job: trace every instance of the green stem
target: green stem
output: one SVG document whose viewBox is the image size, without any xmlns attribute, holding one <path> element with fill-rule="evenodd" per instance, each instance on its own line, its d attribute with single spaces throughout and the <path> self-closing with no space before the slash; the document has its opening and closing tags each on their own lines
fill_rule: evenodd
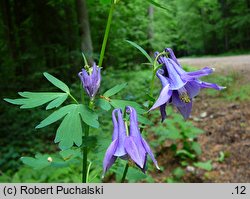
<svg viewBox="0 0 250 199">
<path fill-rule="evenodd" d="M 111 6 L 110 9 L 107 23 L 105 31 L 105 33 L 103 41 L 101 50 L 100 57 L 99 61 L 98 66 L 101 67 L 103 62 L 105 51 L 107 42 L 110 29 L 112 18 L 113 13 L 115 5 L 114 1 L 113 1 Z"/>
<path fill-rule="evenodd" d="M 154 70 L 154 66 L 153 68 L 151 80 L 150 87 L 150 96 L 152 97 L 153 96 L 153 92 L 154 88 L 155 80 L 156 71 Z"/>
<path fill-rule="evenodd" d="M 88 174 L 88 157 L 87 159 L 88 153 L 88 147 L 86 146 L 84 147 L 83 145 L 83 160 L 82 175 L 82 182 L 85 183 L 87 182 Z M 84 143 L 84 139 L 87 139 L 89 135 L 89 128 L 90 128 L 89 126 L 85 124 L 84 127 L 85 127 L 84 130 L 83 142 L 81 143 Z M 94 106 L 93 100 L 90 100 L 89 103 L 89 108 L 92 109 L 93 109 L 93 104 Z"/>
<path fill-rule="evenodd" d="M 89 182 L 89 174 L 92 163 L 91 161 L 88 166 L 87 172 L 87 176 L 86 179 L 87 177 L 86 181 Z"/>
<path fill-rule="evenodd" d="M 77 100 L 69 93 L 68 94 L 73 100 L 74 101 L 78 104 L 79 104 Z"/>
<path fill-rule="evenodd" d="M 87 181 L 88 165 L 87 161 L 88 147 L 83 147 L 83 160 L 82 175 L 82 183 L 86 183 Z M 89 133 L 89 127 L 87 124 L 85 127 L 85 133 L 83 137 L 83 141 L 88 137 Z"/>
<path fill-rule="evenodd" d="M 129 163 L 127 163 L 125 167 L 121 181 L 121 183 L 125 183 L 123 182 L 125 181 L 128 170 L 129 166 Z"/>
<path fill-rule="evenodd" d="M 165 55 L 166 53 L 167 52 L 162 52 L 160 53 L 156 56 L 156 57 L 154 61 L 153 65 L 152 69 L 153 68 L 151 81 L 150 86 L 150 95 L 152 98 L 153 94 L 154 86 L 155 82 L 155 78 L 158 67 L 157 66 L 157 62 L 158 58 L 162 55 Z"/>
</svg>

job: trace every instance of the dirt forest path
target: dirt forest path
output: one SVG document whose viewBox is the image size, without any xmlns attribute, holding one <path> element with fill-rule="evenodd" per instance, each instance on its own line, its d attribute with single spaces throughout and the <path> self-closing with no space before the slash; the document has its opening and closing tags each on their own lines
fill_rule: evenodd
<svg viewBox="0 0 250 199">
<path fill-rule="evenodd" d="M 200 177 L 202 182 L 250 182 L 250 107 L 250 102 L 246 101 L 242 102 L 238 101 L 227 101 L 214 97 L 208 97 L 205 92 L 201 92 L 201 95 L 195 99 L 195 103 L 190 120 L 198 127 L 206 131 L 199 139 L 198 139 L 202 146 L 204 156 L 201 157 L 204 162 L 209 159 L 213 159 L 213 170 L 205 175 L 199 175 L 198 171 L 196 177 Z M 193 58 L 186 58 L 180 59 L 181 64 L 184 64 L 199 68 L 210 66 L 216 68 L 216 73 L 224 74 L 228 74 L 231 72 L 236 71 L 245 79 L 243 83 L 250 84 L 250 55 L 240 55 L 238 56 L 215 57 Z M 220 163 L 215 160 L 219 157 L 220 151 L 223 151 L 227 156 L 224 161 Z"/>
<path fill-rule="evenodd" d="M 211 57 L 191 58 L 183 58 L 179 59 L 180 63 L 184 65 L 191 66 L 199 68 L 202 68 L 206 66 L 212 67 L 216 69 L 216 72 L 218 72 L 222 74 L 229 74 L 234 72 L 238 73 L 244 77 L 244 82 L 246 83 L 250 83 L 250 55 L 238 55 L 236 56 L 231 56 Z"/>
<path fill-rule="evenodd" d="M 195 66 L 201 68 L 207 66 L 213 67 L 221 71 L 230 69 L 231 70 L 246 70 L 250 72 L 250 55 L 240 55 L 236 56 L 212 57 L 192 58 L 183 58 L 179 59 L 181 64 L 187 64 L 185 65 Z"/>
</svg>

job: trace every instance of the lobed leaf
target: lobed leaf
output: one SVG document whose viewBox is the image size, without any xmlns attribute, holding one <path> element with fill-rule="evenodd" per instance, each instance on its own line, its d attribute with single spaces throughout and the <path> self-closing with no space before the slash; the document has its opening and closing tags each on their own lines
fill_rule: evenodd
<svg viewBox="0 0 250 199">
<path fill-rule="evenodd" d="M 153 121 L 152 123 L 150 120 L 143 116 L 138 114 L 138 120 L 141 124 L 152 125 L 153 125 Z"/>
<path fill-rule="evenodd" d="M 60 168 L 64 167 L 68 167 L 70 162 L 77 158 L 81 157 L 81 154 L 80 149 L 75 150 L 69 149 L 68 150 L 60 151 L 60 153 L 59 153 L 61 157 L 55 156 L 53 155 L 51 156 L 47 154 L 41 155 L 43 154 L 38 154 L 34 157 L 36 158 L 30 157 L 22 157 L 21 160 L 23 163 L 33 168 L 34 169 L 42 169 L 48 167 Z"/>
<path fill-rule="evenodd" d="M 100 107 L 102 109 L 106 111 L 109 111 L 111 109 L 111 105 L 110 104 L 107 100 L 103 99 L 99 98 L 101 99 L 97 99 L 96 101 L 96 105 Z"/>
<path fill-rule="evenodd" d="M 111 98 L 110 103 L 114 108 L 122 108 L 120 109 L 124 110 L 126 106 L 131 106 L 135 108 L 138 114 L 142 114 L 146 112 L 139 104 L 133 101 L 123 100 L 112 99 Z"/>
<path fill-rule="evenodd" d="M 103 95 L 103 96 L 108 97 L 110 97 L 114 95 L 119 92 L 127 86 L 127 83 L 125 83 L 117 85 L 106 91 Z"/>
<path fill-rule="evenodd" d="M 51 162 L 48 161 L 48 159 L 49 155 L 44 155 L 38 154 L 34 157 L 36 158 L 28 157 L 22 157 L 21 160 L 23 163 L 35 169 L 42 169 L 46 167 L 50 166 Z"/>
<path fill-rule="evenodd" d="M 56 136 L 54 141 L 55 143 L 59 143 L 59 148 L 64 149 L 62 150 L 68 149 L 73 146 L 74 142 L 78 147 L 82 144 L 82 129 L 81 120 L 79 116 L 79 111 L 76 109 L 78 108 L 72 108 L 69 113 L 65 116 L 58 129 L 57 128 Z"/>
<path fill-rule="evenodd" d="M 63 93 L 41 92 L 19 92 L 18 94 L 24 98 L 13 99 L 5 98 L 3 99 L 11 104 L 20 105 L 22 106 L 19 108 L 32 108 L 40 106 L 49 102 L 53 100 L 53 104 L 52 102 L 48 105 L 46 109 L 54 108 L 59 106 L 67 99 L 68 95 L 67 93 Z"/>
<path fill-rule="evenodd" d="M 59 107 L 63 102 L 67 99 L 68 95 L 69 94 L 65 93 L 63 95 L 57 98 L 52 101 L 47 105 L 46 110 L 49 110 L 50 109 Z"/>
<path fill-rule="evenodd" d="M 58 110 L 57 110 L 50 115 L 42 121 L 41 120 L 40 124 L 35 127 L 36 128 L 42 128 L 51 124 L 59 120 L 71 111 L 71 109 L 73 109 L 75 105 L 73 104 L 69 105 L 63 107 Z"/>
<path fill-rule="evenodd" d="M 94 128 L 99 128 L 98 115 L 95 113 L 90 109 L 86 106 L 81 104 L 77 106 L 79 106 L 79 112 L 81 116 L 83 121 L 88 125 Z"/>
<path fill-rule="evenodd" d="M 63 82 L 50 74 L 46 72 L 43 73 L 47 80 L 51 82 L 52 84 L 60 89 L 65 92 L 68 93 L 70 92 L 68 86 Z"/>
<path fill-rule="evenodd" d="M 120 109 L 124 110 L 126 106 L 131 106 L 135 108 L 137 112 L 138 118 L 138 120 L 141 124 L 152 125 L 152 122 L 145 117 L 141 115 L 144 114 L 146 112 L 139 104 L 133 101 L 123 100 L 112 99 L 111 98 L 110 103 L 114 108 L 122 108 Z"/>
<path fill-rule="evenodd" d="M 83 130 L 82 127 L 82 123 L 81 121 L 85 122 L 86 124 L 95 128 L 99 127 L 98 119 L 98 115 L 96 114 L 86 106 L 81 104 L 71 104 L 66 106 L 65 106 L 54 112 L 42 121 L 41 120 L 40 124 L 35 127 L 38 128 L 42 128 L 51 124 L 59 120 L 64 117 L 63 121 L 62 121 L 57 130 L 55 139 L 55 143 L 59 143 L 59 147 L 64 150 L 68 149 L 73 146 L 74 142 L 79 147 L 82 143 L 82 134 Z"/>
<path fill-rule="evenodd" d="M 74 158 L 79 157 L 79 158 L 81 157 L 81 153 L 80 148 L 79 148 L 75 150 L 71 149 L 64 150 L 59 152 L 60 155 L 63 159 L 64 160 L 66 161 L 71 159 Z"/>
</svg>

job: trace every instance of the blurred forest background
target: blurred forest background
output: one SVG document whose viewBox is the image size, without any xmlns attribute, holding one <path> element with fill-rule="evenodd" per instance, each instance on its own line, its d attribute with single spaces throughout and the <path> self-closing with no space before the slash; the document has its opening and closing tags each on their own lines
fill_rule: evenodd
<svg viewBox="0 0 250 199">
<path fill-rule="evenodd" d="M 142 46 L 152 55 L 154 51 L 161 51 L 166 47 L 172 47 L 178 57 L 213 55 L 248 54 L 250 50 L 250 0 L 163 0 L 157 1 L 167 9 L 160 9 L 142 0 L 121 0 L 115 9 L 103 66 L 103 83 L 101 91 L 109 88 L 118 77 L 125 81 L 131 81 L 131 90 L 124 94 L 125 98 L 141 100 L 135 89 L 139 89 L 149 81 L 148 74 L 135 73 L 149 66 L 139 64 L 146 61 L 142 55 L 125 41 L 127 39 L 135 42 Z M 101 0 L 1 0 L 0 5 L 0 76 L 1 99 L 5 97 L 15 98 L 18 91 L 44 91 L 49 89 L 49 84 L 42 76 L 42 72 L 47 71 L 72 86 L 76 94 L 79 88 L 79 82 L 77 74 L 83 65 L 81 50 L 86 53 L 90 62 L 98 60 L 109 10 L 108 1 Z M 57 146 L 53 143 L 54 135 L 52 127 L 37 131 L 33 127 L 47 115 L 45 111 L 40 113 L 36 110 L 24 110 L 8 105 L 1 100 L 0 105 L 1 124 L 0 145 L 0 174 L 7 175 L 2 179 L 10 182 L 10 177 L 22 167 L 19 158 L 25 155 L 32 156 L 38 152 L 52 153 L 58 150 Z M 109 139 L 112 130 L 111 124 L 105 124 L 105 133 Z M 136 85 L 130 78 L 128 71 L 140 78 Z M 68 170 L 63 175 L 70 174 Z"/>
</svg>

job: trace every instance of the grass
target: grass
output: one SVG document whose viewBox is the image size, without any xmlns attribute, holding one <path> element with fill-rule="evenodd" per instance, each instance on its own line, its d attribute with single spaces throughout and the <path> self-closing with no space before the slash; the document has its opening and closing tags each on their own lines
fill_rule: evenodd
<svg viewBox="0 0 250 199">
<path fill-rule="evenodd" d="M 216 97 L 220 99 L 220 100 L 233 101 L 246 101 L 250 100 L 250 84 L 248 83 L 244 83 L 244 77 L 239 73 L 235 72 L 231 72 L 231 73 L 225 76 L 217 74 L 216 74 L 209 76 L 203 78 L 204 81 L 212 82 L 215 83 L 215 82 L 221 86 L 225 86 L 226 88 L 219 92 L 215 90 L 211 89 L 206 89 L 206 94 L 212 97 Z"/>
</svg>

